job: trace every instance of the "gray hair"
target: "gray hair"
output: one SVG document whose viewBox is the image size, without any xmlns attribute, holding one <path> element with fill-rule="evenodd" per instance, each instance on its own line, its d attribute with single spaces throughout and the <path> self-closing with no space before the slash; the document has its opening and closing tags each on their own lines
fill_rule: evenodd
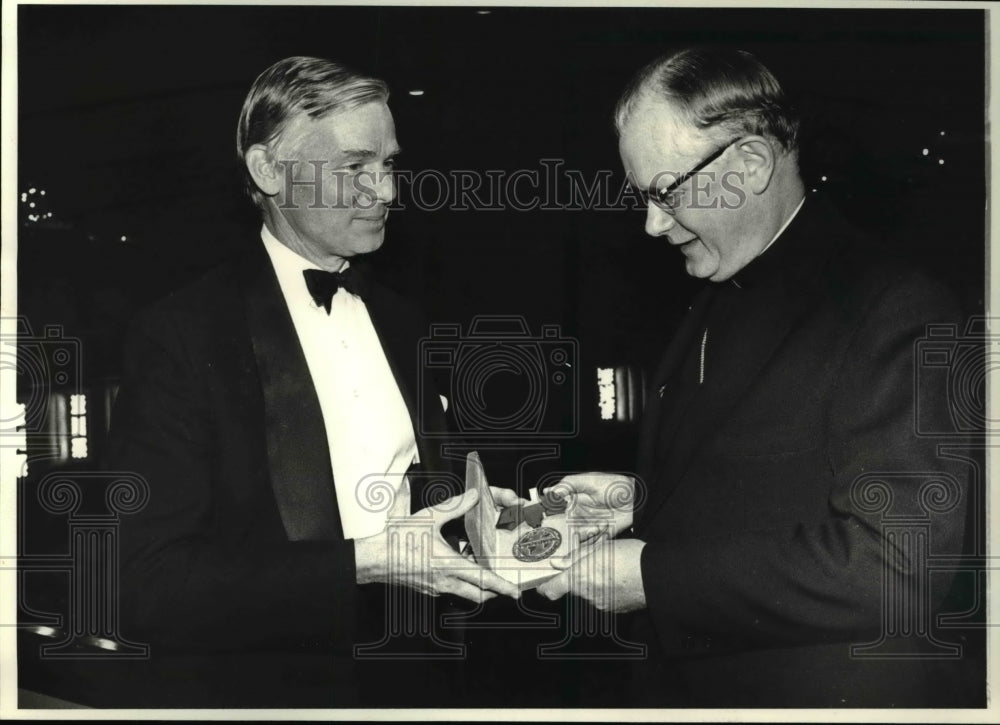
<svg viewBox="0 0 1000 725">
<path fill-rule="evenodd" d="M 352 109 L 370 102 L 387 102 L 389 95 L 388 87 L 384 81 L 363 75 L 342 65 L 325 59 L 302 56 L 293 56 L 279 61 L 260 74 L 254 82 L 243 104 L 237 127 L 236 148 L 241 164 L 245 189 L 256 205 L 262 206 L 264 197 L 251 177 L 244 161 L 246 152 L 255 144 L 270 145 L 278 139 L 290 121 L 303 112 L 313 118 L 320 118 L 335 111 Z"/>
<path fill-rule="evenodd" d="M 640 98 L 650 95 L 669 101 L 693 127 L 713 133 L 717 129 L 729 137 L 742 134 L 755 134 L 773 138 L 787 151 L 797 151 L 799 120 L 778 81 L 768 69 L 749 53 L 740 50 L 695 48 L 684 50 L 659 58 L 642 69 L 631 81 L 618 102 L 615 113 L 615 123 L 619 136 Z"/>
</svg>

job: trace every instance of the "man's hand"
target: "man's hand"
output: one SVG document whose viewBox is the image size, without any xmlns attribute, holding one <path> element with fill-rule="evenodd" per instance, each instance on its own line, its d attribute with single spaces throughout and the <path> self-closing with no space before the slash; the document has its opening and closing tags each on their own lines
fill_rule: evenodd
<svg viewBox="0 0 1000 725">
<path fill-rule="evenodd" d="M 634 477 L 613 473 L 583 473 L 566 476 L 542 494 L 554 500 L 567 499 L 567 522 L 571 530 L 576 532 L 584 542 L 602 535 L 613 537 L 632 526 L 634 506 L 636 498 L 636 483 Z"/>
<path fill-rule="evenodd" d="M 517 586 L 455 552 L 440 535 L 442 524 L 462 516 L 478 502 L 478 492 L 473 490 L 411 515 L 407 514 L 410 505 L 408 482 L 404 482 L 403 487 L 396 499 L 384 530 L 375 536 L 355 540 L 355 558 L 358 584 L 377 582 L 406 586 L 432 596 L 448 593 L 457 595 L 475 602 L 484 602 L 500 594 L 516 598 L 520 595 Z"/>
<path fill-rule="evenodd" d="M 586 600 L 599 610 L 617 613 L 624 613 L 646 608 L 646 600 L 641 576 L 640 555 L 645 543 L 636 539 L 609 540 L 605 539 L 577 550 L 570 556 L 552 560 L 552 566 L 564 571 L 538 587 L 538 592 L 553 601 L 570 592 Z"/>
</svg>

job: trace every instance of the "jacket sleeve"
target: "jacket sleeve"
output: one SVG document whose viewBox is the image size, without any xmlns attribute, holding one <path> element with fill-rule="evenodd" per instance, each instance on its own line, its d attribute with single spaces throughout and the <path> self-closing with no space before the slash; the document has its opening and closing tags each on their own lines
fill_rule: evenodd
<svg viewBox="0 0 1000 725">
<path fill-rule="evenodd" d="M 961 551 L 968 496 L 968 468 L 938 454 L 938 440 L 918 434 L 915 426 L 916 386 L 917 340 L 924 336 L 927 323 L 955 322 L 960 316 L 949 292 L 924 279 L 911 280 L 912 284 L 891 284 L 883 288 L 863 313 L 844 349 L 826 407 L 826 471 L 800 471 L 798 484 L 827 499 L 825 518 L 780 528 L 763 528 L 674 542 L 648 542 L 641 555 L 641 567 L 649 612 L 661 636 L 678 629 L 717 633 L 757 647 L 845 640 L 880 630 L 884 595 L 906 607 L 936 607 L 940 602 L 916 586 L 930 579 L 925 554 L 957 555 Z M 950 428 L 946 386 L 939 384 L 918 390 L 922 418 Z M 935 591 L 945 591 L 943 577 L 934 576 Z"/>
<path fill-rule="evenodd" d="M 162 309 L 140 316 L 127 337 L 123 376 L 110 435 L 108 461 L 110 469 L 138 473 L 149 486 L 148 504 L 139 512 L 121 519 L 121 614 L 127 636 L 160 646 L 187 650 L 268 647 L 318 647 L 349 650 L 356 595 L 353 541 L 290 542 L 218 525 L 223 491 L 232 490 L 219 463 L 219 447 L 227 443 L 220 427 L 226 424 L 211 409 L 204 375 L 193 362 L 180 317 Z"/>
</svg>

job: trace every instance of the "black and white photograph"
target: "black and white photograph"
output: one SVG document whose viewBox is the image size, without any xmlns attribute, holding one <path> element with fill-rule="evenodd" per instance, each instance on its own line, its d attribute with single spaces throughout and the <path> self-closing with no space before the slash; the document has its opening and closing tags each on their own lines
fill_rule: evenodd
<svg viewBox="0 0 1000 725">
<path fill-rule="evenodd" d="M 1000 28 L 990 3 L 743 4 L 154 4 L 5 2 L 3 7 L 0 349 L 0 710 L 5 718 L 183 718 L 744 720 L 995 721 L 991 522 L 993 356 L 1000 342 L 991 310 L 993 39 Z"/>
</svg>

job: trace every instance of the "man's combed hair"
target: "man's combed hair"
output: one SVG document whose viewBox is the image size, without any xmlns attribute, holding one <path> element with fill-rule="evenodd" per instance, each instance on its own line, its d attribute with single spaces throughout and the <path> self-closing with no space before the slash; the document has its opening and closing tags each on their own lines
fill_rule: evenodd
<svg viewBox="0 0 1000 725">
<path fill-rule="evenodd" d="M 615 114 L 615 122 L 619 135 L 640 98 L 648 94 L 662 98 L 674 104 L 694 127 L 710 131 L 717 128 L 730 137 L 741 134 L 756 134 L 772 138 L 788 151 L 796 151 L 799 125 L 798 118 L 779 83 L 772 73 L 752 55 L 743 51 L 723 49 L 685 49 L 670 55 L 659 58 L 642 69 L 629 84 L 618 103 Z"/>
<path fill-rule="evenodd" d="M 247 193 L 259 207 L 263 204 L 263 195 L 255 184 L 244 162 L 246 152 L 256 144 L 272 145 L 280 136 L 291 119 L 304 112 L 313 118 L 321 118 L 336 111 L 352 109 L 370 102 L 387 102 L 389 95 L 388 86 L 381 80 L 366 76 L 344 66 L 325 59 L 302 56 L 294 56 L 279 61 L 258 76 L 245 99 L 238 122 L 236 145 Z"/>
</svg>

